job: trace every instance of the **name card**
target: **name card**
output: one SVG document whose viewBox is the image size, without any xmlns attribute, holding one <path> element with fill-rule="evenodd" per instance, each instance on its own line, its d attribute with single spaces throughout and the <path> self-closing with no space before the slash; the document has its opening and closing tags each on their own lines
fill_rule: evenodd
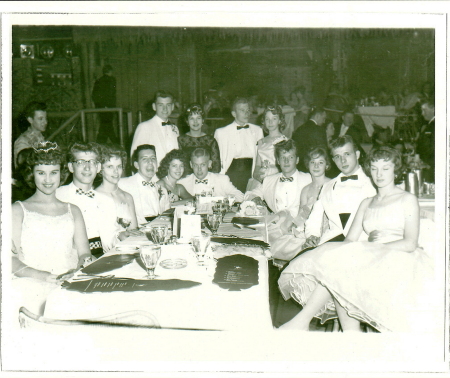
<svg viewBox="0 0 450 378">
<path fill-rule="evenodd" d="M 192 215 L 182 214 L 180 217 L 180 239 L 190 240 L 193 236 L 197 236 L 201 235 L 201 215 Z"/>
</svg>

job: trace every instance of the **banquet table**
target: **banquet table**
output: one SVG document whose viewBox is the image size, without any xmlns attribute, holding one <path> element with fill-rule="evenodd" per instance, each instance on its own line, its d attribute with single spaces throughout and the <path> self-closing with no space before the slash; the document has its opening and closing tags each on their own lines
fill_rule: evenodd
<svg viewBox="0 0 450 378">
<path fill-rule="evenodd" d="M 155 273 L 159 276 L 157 280 L 177 279 L 197 282 L 201 285 L 188 288 L 173 290 L 142 291 L 126 292 L 121 291 L 88 293 L 68 290 L 62 287 L 55 290 L 48 296 L 44 316 L 49 318 L 66 320 L 93 319 L 131 311 L 144 311 L 150 314 L 157 327 L 174 329 L 229 330 L 269 330 L 273 329 L 269 306 L 268 259 L 264 254 L 252 254 L 258 265 L 258 283 L 250 288 L 233 291 L 221 287 L 213 281 L 217 259 L 211 258 L 207 260 L 207 266 L 199 266 L 190 244 L 163 245 L 161 255 Z M 136 246 L 150 243 L 145 236 L 129 237 L 118 244 L 114 250 L 101 257 L 101 259 L 114 254 L 125 254 L 136 253 Z M 126 278 L 143 279 L 146 273 L 137 258 L 121 268 L 104 273 Z M 187 267 L 180 269 L 164 269 L 159 263 L 165 260 L 181 258 L 186 259 Z M 263 232 L 255 238 L 263 239 Z M 71 279 L 77 278 L 80 272 Z"/>
<path fill-rule="evenodd" d="M 372 136 L 374 129 L 373 125 L 375 124 L 384 128 L 390 128 L 393 133 L 396 116 L 396 111 L 395 106 L 371 106 L 369 107 L 358 107 L 358 112 L 361 116 L 364 122 L 367 131 L 369 136 Z"/>
</svg>

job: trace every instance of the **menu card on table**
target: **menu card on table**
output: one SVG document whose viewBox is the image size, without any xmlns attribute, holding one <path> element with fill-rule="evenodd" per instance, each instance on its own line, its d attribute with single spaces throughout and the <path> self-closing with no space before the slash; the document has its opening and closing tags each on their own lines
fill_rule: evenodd
<svg viewBox="0 0 450 378">
<path fill-rule="evenodd" d="M 236 255 L 228 256 L 218 259 L 213 282 L 217 284 L 222 288 L 227 289 L 230 291 L 238 291 L 243 289 L 247 289 L 259 283 L 258 274 L 259 276 L 259 266 L 258 261 L 251 257 L 239 254 Z"/>
</svg>

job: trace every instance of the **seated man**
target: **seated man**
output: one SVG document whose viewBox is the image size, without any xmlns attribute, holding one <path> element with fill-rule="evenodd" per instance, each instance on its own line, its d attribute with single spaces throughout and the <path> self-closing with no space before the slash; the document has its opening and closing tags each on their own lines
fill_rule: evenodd
<svg viewBox="0 0 450 378">
<path fill-rule="evenodd" d="M 156 175 L 157 167 L 157 160 L 155 147 L 152 145 L 144 144 L 138 146 L 134 151 L 132 157 L 132 162 L 134 167 L 137 171 L 134 175 L 125 178 L 121 178 L 118 185 L 121 189 L 129 193 L 133 196 L 138 224 L 143 224 L 152 220 L 166 210 L 170 208 L 170 202 L 167 190 L 154 182 L 157 181 Z"/>
<path fill-rule="evenodd" d="M 235 195 L 236 202 L 242 202 L 244 197 L 243 193 L 234 186 L 227 175 L 208 172 L 212 164 L 209 151 L 203 148 L 197 148 L 192 152 L 190 164 L 193 171 L 193 173 L 178 181 L 179 184 L 183 185 L 190 194 L 194 196 L 203 192 L 211 192 L 212 196 L 225 197 L 229 195 Z"/>
<path fill-rule="evenodd" d="M 83 143 L 74 143 L 71 147 L 68 154 L 68 166 L 69 170 L 73 175 L 73 182 L 67 185 L 59 187 L 56 191 L 56 196 L 60 201 L 71 203 L 79 207 L 83 215 L 91 252 L 96 257 L 100 257 L 103 253 L 108 251 L 117 243 L 119 235 L 119 229 L 116 220 L 116 212 L 114 200 L 102 193 L 96 192 L 93 188 L 93 184 L 95 177 L 102 167 L 99 161 L 100 155 L 100 146 L 95 143 L 81 144 Z"/>
<path fill-rule="evenodd" d="M 280 238 L 272 244 L 272 253 L 275 258 L 286 260 L 291 260 L 301 252 L 329 241 L 343 241 L 348 232 L 362 200 L 375 195 L 376 191 L 370 179 L 364 172 L 359 164 L 360 153 L 351 137 L 347 135 L 331 141 L 330 153 L 341 173 L 336 177 L 323 185 L 319 198 L 315 203 L 309 216 L 304 226 L 306 241 L 302 238 L 298 239 L 291 235 Z M 322 234 L 322 227 L 324 214 L 328 217 L 329 226 Z"/>
<path fill-rule="evenodd" d="M 293 218 L 298 215 L 300 203 L 300 196 L 302 189 L 312 181 L 310 174 L 298 171 L 296 167 L 299 161 L 297 154 L 296 146 L 293 140 L 286 140 L 275 144 L 275 154 L 276 160 L 281 169 L 281 172 L 266 177 L 260 187 L 246 193 L 245 200 L 251 200 L 261 206 L 264 200 L 272 212 L 276 213 L 284 211 Z"/>
</svg>

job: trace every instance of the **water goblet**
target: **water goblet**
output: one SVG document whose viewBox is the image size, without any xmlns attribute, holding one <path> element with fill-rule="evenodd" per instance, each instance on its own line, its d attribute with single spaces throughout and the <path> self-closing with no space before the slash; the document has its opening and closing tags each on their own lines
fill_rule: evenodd
<svg viewBox="0 0 450 378">
<path fill-rule="evenodd" d="M 143 263 L 147 270 L 147 274 L 144 278 L 150 279 L 154 279 L 158 277 L 154 272 L 159 258 L 161 254 L 161 246 L 156 244 L 152 245 L 142 245 L 140 251 L 140 256 Z"/>
<path fill-rule="evenodd" d="M 211 230 L 213 235 L 217 235 L 217 232 L 220 225 L 222 219 L 222 215 L 219 213 L 214 213 L 212 214 L 208 214 L 207 217 L 207 221 L 209 226 Z"/>
<path fill-rule="evenodd" d="M 145 229 L 145 233 L 148 239 L 154 243 L 157 244 L 165 244 L 168 233 L 168 226 L 166 225 L 149 225 L 151 226 Z"/>
<path fill-rule="evenodd" d="M 198 261 L 198 265 L 203 266 L 205 265 L 205 256 L 208 248 L 210 244 L 210 238 L 209 236 L 205 236 L 201 235 L 203 236 L 194 236 L 191 240 L 194 252 L 195 252 Z"/>
</svg>

